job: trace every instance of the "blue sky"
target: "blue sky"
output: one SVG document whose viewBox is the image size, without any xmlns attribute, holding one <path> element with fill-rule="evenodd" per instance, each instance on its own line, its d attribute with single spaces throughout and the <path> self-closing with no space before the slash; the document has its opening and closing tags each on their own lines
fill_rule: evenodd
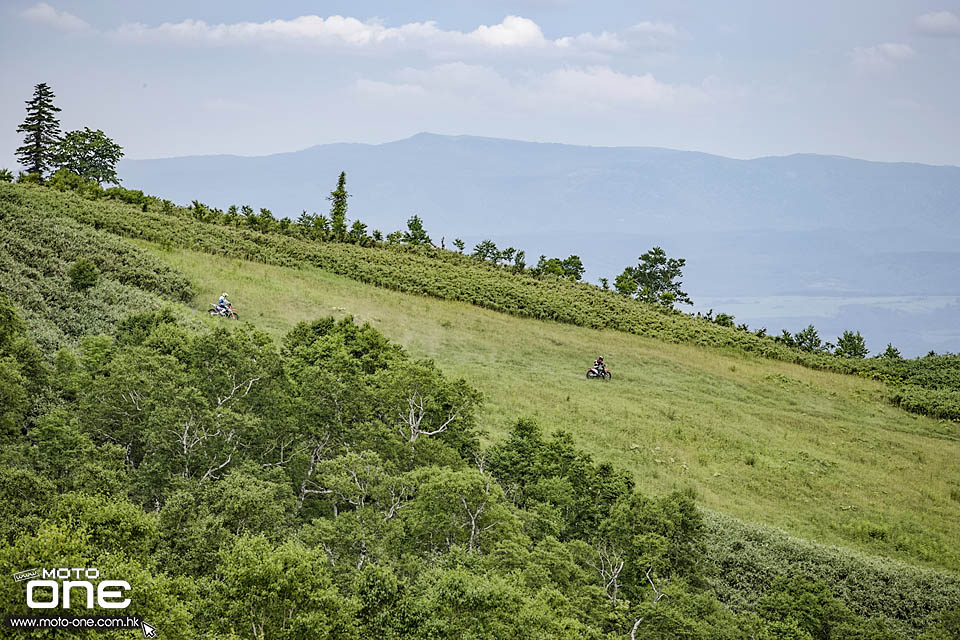
<svg viewBox="0 0 960 640">
<path fill-rule="evenodd" d="M 960 165 L 960 1 L 816 1 L 800 3 L 572 0 L 397 2 L 152 2 L 6 1 L 0 9 L 0 45 L 5 85 L 0 102 L 0 166 L 14 166 L 13 151 L 22 142 L 16 131 L 34 84 L 47 81 L 56 93 L 64 129 L 101 128 L 136 158 L 215 153 L 266 154 L 338 141 L 383 142 L 425 131 L 597 145 L 659 146 L 743 157 L 811 152 L 884 160 Z"/>
</svg>

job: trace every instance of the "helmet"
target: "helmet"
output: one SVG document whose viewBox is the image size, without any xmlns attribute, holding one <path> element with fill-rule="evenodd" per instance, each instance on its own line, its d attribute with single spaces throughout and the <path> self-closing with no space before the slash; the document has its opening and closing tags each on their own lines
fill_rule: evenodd
<svg viewBox="0 0 960 640">
<path fill-rule="evenodd" d="M 603 356 L 598 356 L 597 360 L 602 362 L 603 360 Z"/>
<path fill-rule="evenodd" d="M 228 296 L 228 295 L 225 291 L 223 294 L 222 292 L 222 297 L 227 298 Z"/>
</svg>

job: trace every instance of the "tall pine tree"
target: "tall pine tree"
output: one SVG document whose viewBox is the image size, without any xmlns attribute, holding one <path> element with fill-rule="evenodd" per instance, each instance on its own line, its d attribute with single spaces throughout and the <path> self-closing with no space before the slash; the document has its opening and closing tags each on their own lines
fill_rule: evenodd
<svg viewBox="0 0 960 640">
<path fill-rule="evenodd" d="M 26 101 L 27 109 L 27 118 L 16 130 L 26 134 L 23 145 L 16 150 L 17 160 L 31 173 L 35 173 L 41 176 L 50 171 L 54 162 L 54 155 L 61 136 L 59 121 L 55 115 L 62 110 L 53 104 L 54 93 L 46 83 L 41 83 L 35 86 L 33 99 Z"/>
<path fill-rule="evenodd" d="M 347 230 L 346 217 L 348 205 L 347 200 L 349 196 L 346 190 L 345 183 L 346 181 L 345 172 L 342 171 L 338 179 L 336 190 L 332 191 L 327 199 L 331 201 L 330 217 L 331 221 L 331 234 L 334 241 L 341 242 L 345 241 L 347 236 Z"/>
</svg>

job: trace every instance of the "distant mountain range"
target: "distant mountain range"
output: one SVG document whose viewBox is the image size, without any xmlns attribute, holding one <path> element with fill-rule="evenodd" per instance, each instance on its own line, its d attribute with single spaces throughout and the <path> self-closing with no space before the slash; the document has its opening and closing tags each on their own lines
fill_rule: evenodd
<svg viewBox="0 0 960 640">
<path fill-rule="evenodd" d="M 262 157 L 208 156 L 122 161 L 119 171 L 126 185 L 185 204 L 195 199 L 220 208 L 242 203 L 271 209 L 275 215 L 296 218 L 302 211 L 327 212 L 327 196 L 341 170 L 347 172 L 351 216 L 385 232 L 403 227 L 408 216 L 418 213 L 435 239 L 461 237 L 472 244 L 484 238 L 525 249 L 529 257 L 575 253 L 583 257 L 590 278 L 612 277 L 654 244 L 687 259 L 686 289 L 694 300 L 798 296 L 841 298 L 852 306 L 880 298 L 899 298 L 896 313 L 871 301 L 862 316 L 870 319 L 874 351 L 890 340 L 908 352 L 960 350 L 960 321 L 936 315 L 960 310 L 960 167 L 873 162 L 833 156 L 799 155 L 739 160 L 700 153 L 653 148 L 590 147 L 423 133 L 386 145 L 332 144 Z M 745 308 L 738 321 L 812 323 L 832 334 L 831 318 L 838 321 L 844 314 L 810 307 L 809 314 L 776 316 L 776 309 L 761 301 Z M 936 304 L 910 304 L 907 298 L 938 296 Z M 902 314 L 922 309 L 925 315 L 912 324 Z"/>
</svg>

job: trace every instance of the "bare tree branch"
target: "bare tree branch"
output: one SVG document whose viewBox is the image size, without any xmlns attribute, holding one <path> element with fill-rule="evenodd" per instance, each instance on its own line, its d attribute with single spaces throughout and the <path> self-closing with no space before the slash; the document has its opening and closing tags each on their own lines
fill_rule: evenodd
<svg viewBox="0 0 960 640">
<path fill-rule="evenodd" d="M 415 386 L 407 400 L 407 410 L 405 414 L 401 410 L 397 427 L 400 435 L 412 445 L 420 436 L 434 436 L 446 430 L 453 421 L 460 417 L 465 405 L 454 408 L 444 421 L 435 429 L 428 431 L 421 427 L 427 413 L 426 400 L 420 391 L 419 386 Z"/>
<path fill-rule="evenodd" d="M 618 550 L 608 547 L 607 542 L 601 542 L 595 546 L 598 559 L 598 564 L 588 561 L 588 564 L 596 570 L 600 576 L 607 596 L 611 602 L 612 606 L 616 607 L 619 591 L 619 576 L 623 569 L 625 564 L 622 554 Z"/>
<path fill-rule="evenodd" d="M 653 590 L 655 596 L 652 603 L 654 606 L 663 598 L 668 595 L 659 591 L 651 578 L 652 567 L 647 569 L 645 574 L 647 579 Z M 639 617 L 634 623 L 630 636 L 631 640 L 635 640 L 635 634 L 638 627 L 645 617 Z"/>
<path fill-rule="evenodd" d="M 298 497 L 297 512 L 302 511 L 303 503 L 308 495 L 319 494 L 326 494 L 333 493 L 329 490 L 323 489 L 312 489 L 308 486 L 311 482 L 318 463 L 327 449 L 331 434 L 327 433 L 321 441 L 315 443 L 311 453 L 307 471 L 301 484 Z"/>
</svg>

